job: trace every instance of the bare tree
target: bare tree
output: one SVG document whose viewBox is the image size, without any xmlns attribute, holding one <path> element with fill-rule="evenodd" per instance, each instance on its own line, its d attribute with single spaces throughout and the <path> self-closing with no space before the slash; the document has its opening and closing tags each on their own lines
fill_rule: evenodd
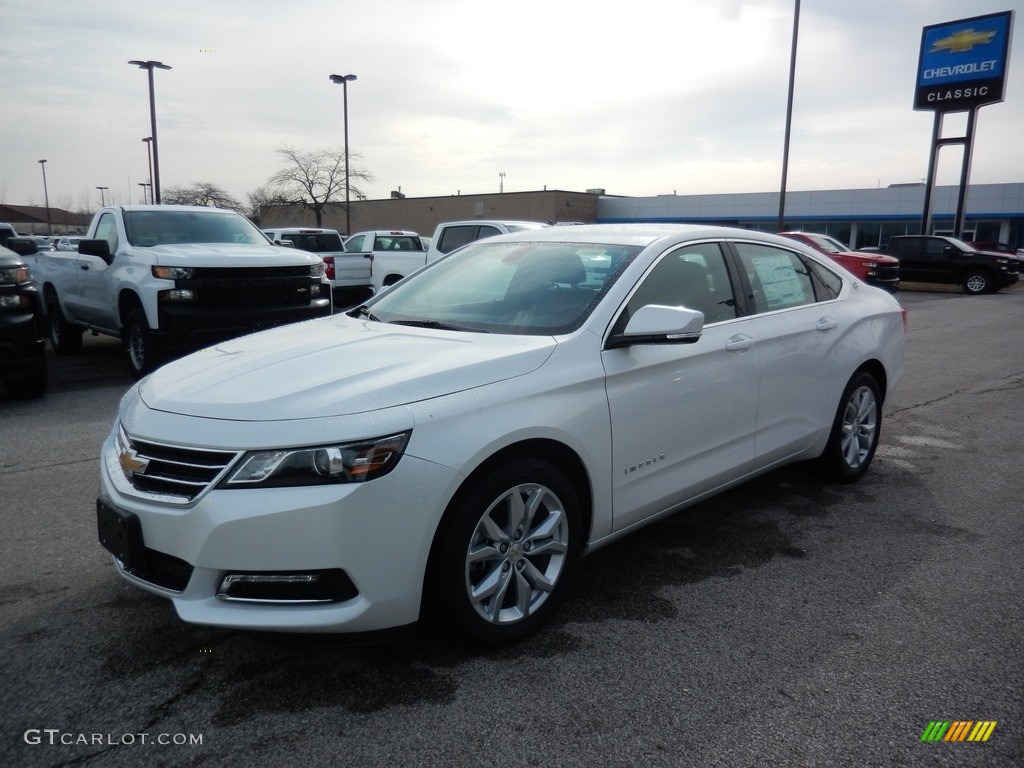
<svg viewBox="0 0 1024 768">
<path fill-rule="evenodd" d="M 245 214 L 246 207 L 222 188 L 210 182 L 194 182 L 191 186 L 183 187 L 173 187 L 162 190 L 161 194 L 162 204 L 168 204 L 211 206 L 230 209 Z"/>
<path fill-rule="evenodd" d="M 248 193 L 247 197 L 249 205 L 249 211 L 248 215 L 251 220 L 260 226 L 261 209 L 265 206 L 282 205 L 286 205 L 291 202 L 282 192 L 268 185 L 263 185 Z"/>
<path fill-rule="evenodd" d="M 317 228 L 322 226 L 322 214 L 328 203 L 343 201 L 345 197 L 345 150 L 320 149 L 306 152 L 285 146 L 277 150 L 283 166 L 269 179 L 268 185 L 287 200 L 300 205 L 314 214 Z M 372 176 L 364 170 L 352 167 L 350 154 L 349 175 L 349 197 L 357 199 L 363 196 L 354 182 L 372 182 Z"/>
</svg>

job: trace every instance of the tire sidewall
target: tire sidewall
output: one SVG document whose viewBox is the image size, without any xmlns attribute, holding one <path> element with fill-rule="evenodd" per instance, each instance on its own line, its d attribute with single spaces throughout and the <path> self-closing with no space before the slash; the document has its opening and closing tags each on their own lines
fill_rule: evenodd
<svg viewBox="0 0 1024 768">
<path fill-rule="evenodd" d="M 533 633 L 548 621 L 563 600 L 577 563 L 582 542 L 578 494 L 562 472 L 547 461 L 535 459 L 519 459 L 489 472 L 474 483 L 453 509 L 447 524 L 439 532 L 438 553 L 431 577 L 431 610 L 447 623 L 452 624 L 468 639 L 485 646 L 495 646 L 515 642 Z M 554 588 L 543 603 L 526 617 L 514 623 L 499 625 L 491 624 L 477 613 L 467 593 L 465 572 L 467 552 L 475 530 L 488 508 L 509 490 L 522 484 L 535 484 L 546 487 L 558 498 L 564 509 L 569 530 L 566 557 Z"/>
<path fill-rule="evenodd" d="M 133 376 L 137 379 L 145 375 L 154 368 L 156 350 L 154 344 L 153 336 L 142 309 L 131 310 L 127 317 L 124 329 L 124 339 L 128 360 L 129 367 Z M 136 354 L 136 340 L 141 348 L 141 365 Z"/>
<path fill-rule="evenodd" d="M 882 424 L 882 401 L 880 388 L 875 377 L 865 371 L 861 371 L 852 377 L 844 390 L 836 411 L 829 439 L 825 450 L 821 457 L 821 466 L 831 478 L 843 482 L 853 482 L 864 475 L 872 462 L 879 443 Z M 871 391 L 875 401 L 875 427 L 872 444 L 868 454 L 858 467 L 852 469 L 843 458 L 842 441 L 843 423 L 846 409 L 854 393 L 866 385 Z"/>
</svg>

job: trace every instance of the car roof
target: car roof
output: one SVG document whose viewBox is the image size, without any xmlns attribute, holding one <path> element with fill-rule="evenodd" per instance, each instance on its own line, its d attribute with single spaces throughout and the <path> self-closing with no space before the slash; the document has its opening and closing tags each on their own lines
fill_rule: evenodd
<svg viewBox="0 0 1024 768">
<path fill-rule="evenodd" d="M 669 240 L 679 242 L 701 239 L 742 239 L 782 245 L 788 248 L 799 247 L 810 250 L 798 242 L 772 234 L 739 228 L 708 225 L 663 223 L 587 224 L 568 227 L 552 227 L 511 233 L 497 236 L 506 241 L 561 242 L 630 245 L 645 247 L 659 240 Z"/>
</svg>

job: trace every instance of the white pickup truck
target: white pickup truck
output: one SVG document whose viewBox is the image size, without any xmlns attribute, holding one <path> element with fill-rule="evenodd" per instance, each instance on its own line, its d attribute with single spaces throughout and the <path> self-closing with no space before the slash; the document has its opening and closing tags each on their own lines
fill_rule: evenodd
<svg viewBox="0 0 1024 768">
<path fill-rule="evenodd" d="M 324 261 L 312 254 L 271 244 L 260 230 L 245 217 L 230 210 L 189 206 L 151 205 L 102 208 L 96 213 L 77 252 L 40 251 L 29 266 L 45 300 L 50 341 L 60 355 L 79 351 L 84 330 L 120 337 L 127 351 L 132 373 L 138 378 L 154 368 L 163 351 L 195 349 L 252 331 L 331 314 L 331 285 L 326 281 Z"/>
<path fill-rule="evenodd" d="M 307 227 L 269 228 L 262 231 L 276 244 L 288 246 L 312 253 L 322 258 L 325 264 L 327 278 L 332 284 L 333 302 L 335 309 L 351 306 L 364 300 L 371 294 L 371 262 L 368 255 L 359 253 L 346 253 L 341 236 L 337 230 Z"/>
<path fill-rule="evenodd" d="M 441 223 L 436 228 L 428 249 L 424 249 L 418 233 L 402 230 L 361 232 L 350 237 L 345 244 L 346 252 L 372 252 L 371 282 L 375 293 L 392 285 L 421 267 L 466 244 L 483 238 L 516 231 L 545 228 L 550 225 L 538 222 L 503 220 L 472 220 Z"/>
<path fill-rule="evenodd" d="M 352 256 L 362 256 L 368 258 L 371 266 L 371 284 L 373 292 L 377 293 L 415 271 L 426 263 L 426 250 L 417 232 L 406 230 L 375 230 L 355 233 L 345 241 L 345 250 Z"/>
</svg>

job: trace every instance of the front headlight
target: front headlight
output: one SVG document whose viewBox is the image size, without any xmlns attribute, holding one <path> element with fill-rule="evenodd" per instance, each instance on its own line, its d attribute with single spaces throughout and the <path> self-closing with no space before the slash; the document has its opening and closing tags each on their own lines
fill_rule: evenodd
<svg viewBox="0 0 1024 768">
<path fill-rule="evenodd" d="M 407 431 L 399 434 L 365 441 L 313 447 L 281 449 L 249 452 L 221 484 L 221 488 L 286 487 L 342 483 L 365 482 L 385 475 L 395 467 L 403 454 L 411 433 Z"/>
<path fill-rule="evenodd" d="M 323 277 L 326 272 L 326 267 L 323 261 L 320 261 L 319 263 L 311 265 L 310 269 L 310 273 L 312 277 L 317 278 Z"/>
<path fill-rule="evenodd" d="M 159 279 L 178 280 L 188 280 L 194 278 L 194 268 L 188 267 L 166 266 L 152 266 L 152 276 Z"/>
<path fill-rule="evenodd" d="M 29 281 L 29 272 L 28 268 L 24 266 L 15 267 L 0 269 L 0 285 L 14 285 Z"/>
</svg>

